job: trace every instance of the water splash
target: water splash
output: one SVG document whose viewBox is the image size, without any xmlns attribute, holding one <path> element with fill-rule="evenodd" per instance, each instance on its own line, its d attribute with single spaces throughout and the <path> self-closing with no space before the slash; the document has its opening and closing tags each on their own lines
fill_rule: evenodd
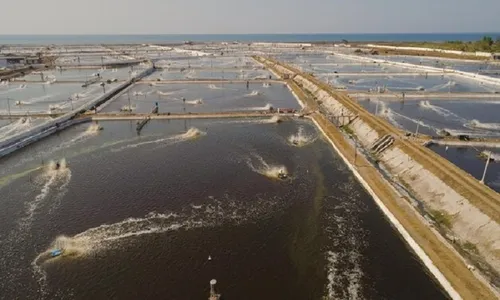
<svg viewBox="0 0 500 300">
<path fill-rule="evenodd" d="M 387 104 L 383 101 L 376 99 L 378 100 L 374 100 L 379 103 L 380 107 L 378 112 L 375 114 L 377 114 L 383 117 L 396 127 L 401 128 L 401 126 L 395 119 L 395 113 L 392 109 L 387 107 Z"/>
<path fill-rule="evenodd" d="M 443 90 L 448 88 L 449 89 L 451 90 L 451 88 L 456 86 L 458 84 L 454 81 L 451 80 L 444 84 L 440 84 L 432 87 L 427 90 L 430 91 L 434 91 L 434 92 Z"/>
<path fill-rule="evenodd" d="M 194 79 L 196 75 L 196 72 L 194 70 L 190 70 L 185 76 L 186 79 Z"/>
<path fill-rule="evenodd" d="M 170 91 L 168 92 L 156 91 L 157 94 L 163 96 L 168 96 L 180 93 L 186 90 L 184 89 L 178 89 L 180 90 Z"/>
<path fill-rule="evenodd" d="M 97 135 L 102 129 L 102 127 L 98 124 L 94 123 L 94 124 L 89 125 L 85 131 L 85 132 L 81 133 L 75 137 L 68 141 L 62 143 L 58 145 L 56 149 L 69 147 L 79 142 L 81 142 L 86 140 Z"/>
<path fill-rule="evenodd" d="M 123 105 L 120 109 L 120 111 L 125 112 L 131 112 L 135 110 L 136 110 L 136 106 L 134 105 Z"/>
<path fill-rule="evenodd" d="M 208 87 L 209 89 L 216 90 L 220 90 L 225 88 L 219 87 L 213 84 L 209 84 Z"/>
<path fill-rule="evenodd" d="M 252 97 L 256 96 L 261 95 L 261 92 L 257 90 L 253 90 L 252 92 L 244 95 L 244 97 Z"/>
<path fill-rule="evenodd" d="M 500 131 L 500 123 L 483 123 L 475 119 L 465 124 L 465 128 L 466 127 L 473 129 L 481 129 L 493 131 Z"/>
<path fill-rule="evenodd" d="M 59 166 L 57 166 L 57 162 L 51 160 L 47 165 L 43 173 L 39 177 L 35 178 L 35 184 L 40 184 L 41 188 L 40 193 L 31 201 L 27 202 L 25 215 L 19 222 L 19 226 L 20 232 L 26 232 L 30 227 L 36 212 L 40 206 L 48 196 L 57 183 L 62 181 L 66 187 L 71 178 L 71 172 L 67 165 L 66 161 L 64 158 L 59 161 Z M 59 189 L 59 192 L 65 192 L 63 187 L 63 190 Z"/>
<path fill-rule="evenodd" d="M 429 101 L 425 100 L 426 101 L 421 101 L 420 100 L 419 105 L 422 109 L 429 110 L 433 111 L 438 114 L 445 117 L 452 117 L 457 119 L 463 122 L 467 121 L 466 119 L 461 117 L 449 110 L 432 104 Z"/>
<path fill-rule="evenodd" d="M 32 127 L 33 123 L 32 124 L 32 119 L 28 117 L 29 118 L 21 118 L 17 120 L 17 121 L 5 126 L 1 127 L 0 134 L 0 139 L 6 138 L 7 137 L 17 132 L 22 131 L 31 127 Z"/>
<path fill-rule="evenodd" d="M 133 144 L 130 144 L 114 150 L 112 149 L 113 152 L 119 152 L 127 149 L 140 147 L 146 145 L 157 144 L 170 145 L 186 141 L 195 139 L 201 136 L 206 135 L 206 133 L 192 126 L 187 132 L 168 137 L 159 138 L 159 139 L 141 142 Z"/>
<path fill-rule="evenodd" d="M 269 164 L 259 155 L 255 153 L 252 153 L 251 156 L 246 159 L 247 165 L 255 172 L 265 176 L 272 179 L 278 179 L 280 173 L 289 174 L 285 165 L 273 164 Z"/>
<path fill-rule="evenodd" d="M 200 98 L 198 99 L 185 101 L 186 104 L 193 105 L 200 105 L 204 103 L 202 98 Z"/>
<path fill-rule="evenodd" d="M 281 116 L 275 115 L 270 118 L 265 120 L 261 120 L 260 124 L 261 123 L 266 124 L 274 124 L 283 122 L 284 120 Z"/>
<path fill-rule="evenodd" d="M 482 157 L 485 159 L 489 158 L 487 157 L 489 156 L 491 160 L 495 161 L 496 162 L 500 162 L 500 153 L 496 153 L 488 150 L 485 150 L 481 152 L 480 155 Z"/>
<path fill-rule="evenodd" d="M 247 110 L 251 110 L 258 111 L 262 110 L 263 111 L 269 111 L 271 108 L 275 107 L 271 104 L 269 103 L 264 106 L 260 107 L 250 107 L 245 109 Z"/>
<path fill-rule="evenodd" d="M 209 203 L 197 204 L 191 203 L 178 212 L 166 212 L 162 213 L 152 212 L 143 217 L 135 218 L 129 218 L 113 224 L 103 224 L 89 229 L 73 236 L 60 235 L 49 245 L 47 249 L 34 258 L 31 264 L 35 276 L 43 290 L 46 284 L 46 274 L 43 267 L 49 263 L 62 262 L 77 258 L 84 259 L 90 259 L 93 254 L 106 250 L 126 247 L 128 241 L 144 235 L 159 234 L 173 231 L 229 225 L 235 226 L 249 222 L 253 222 L 272 214 L 287 203 L 279 198 L 264 199 L 259 197 L 251 201 L 240 202 L 231 199 L 226 195 L 222 201 L 210 197 Z M 63 249 L 63 255 L 54 258 L 49 254 L 53 249 Z"/>
<path fill-rule="evenodd" d="M 22 105 L 29 105 L 34 104 L 40 102 L 42 102 L 51 98 L 58 95 L 59 94 L 49 94 L 47 95 L 40 96 L 38 97 L 34 97 L 29 99 L 25 101 L 21 101 Z"/>
<path fill-rule="evenodd" d="M 315 141 L 317 137 L 313 136 L 314 135 L 309 135 L 304 132 L 304 130 L 303 126 L 300 126 L 297 133 L 292 135 L 288 138 L 289 143 L 294 146 L 298 147 L 302 147 L 310 144 Z"/>
</svg>

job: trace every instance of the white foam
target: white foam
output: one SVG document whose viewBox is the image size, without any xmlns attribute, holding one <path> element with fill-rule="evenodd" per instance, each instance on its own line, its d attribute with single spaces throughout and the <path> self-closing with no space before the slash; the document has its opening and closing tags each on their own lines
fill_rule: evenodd
<svg viewBox="0 0 500 300">
<path fill-rule="evenodd" d="M 48 94 L 50 95 L 45 95 L 37 97 L 32 98 L 25 101 L 22 101 L 22 104 L 27 105 L 34 104 L 40 102 L 44 102 L 44 101 L 49 99 L 54 96 L 58 96 L 55 94 L 54 95 Z"/>
<path fill-rule="evenodd" d="M 415 240 L 411 236 L 405 228 L 401 224 L 399 221 L 385 205 L 378 196 L 351 163 L 342 153 L 335 144 L 326 134 L 316 120 L 312 119 L 313 121 L 342 159 L 350 170 L 367 191 L 373 198 L 376 204 L 392 224 L 402 237 L 413 250 L 427 268 L 433 275 L 452 299 L 461 299 L 461 295 L 457 292 L 446 278 L 434 264 L 430 258 Z"/>
<path fill-rule="evenodd" d="M 19 132 L 29 128 L 33 126 L 31 118 L 21 118 L 16 121 L 8 125 L 1 127 L 0 128 L 0 139 L 6 138 L 7 137 L 17 132 Z"/>
<path fill-rule="evenodd" d="M 300 126 L 297 133 L 292 135 L 288 138 L 289 143 L 294 146 L 298 147 L 302 147 L 310 144 L 315 141 L 317 137 L 312 135 L 309 135 L 304 132 L 304 130 L 303 126 Z"/>
<path fill-rule="evenodd" d="M 211 197 L 209 203 L 197 205 L 191 204 L 180 212 L 168 212 L 162 213 L 152 212 L 143 217 L 128 218 L 116 223 L 108 224 L 103 224 L 72 236 L 60 235 L 50 244 L 48 248 L 37 256 L 32 262 L 33 273 L 43 288 L 45 284 L 46 274 L 43 266 L 47 263 L 79 257 L 91 260 L 92 254 L 118 246 L 121 250 L 126 246 L 128 241 L 139 236 L 164 233 L 181 229 L 188 230 L 203 227 L 212 227 L 226 224 L 235 225 L 262 218 L 278 209 L 284 202 L 276 198 L 266 199 L 257 198 L 252 201 L 237 202 L 226 197 L 224 201 L 220 201 Z M 64 249 L 63 255 L 55 258 L 49 257 L 52 249 Z"/>
<path fill-rule="evenodd" d="M 442 116 L 447 117 L 453 117 L 465 123 L 466 119 L 461 117 L 449 110 L 432 104 L 428 101 L 426 100 L 424 101 L 420 101 L 419 104 L 420 107 L 427 110 L 431 110 Z"/>
<path fill-rule="evenodd" d="M 500 123 L 483 123 L 475 119 L 466 124 L 466 127 L 471 128 L 485 129 L 486 130 L 500 131 Z"/>
<path fill-rule="evenodd" d="M 247 165 L 255 172 L 270 178 L 279 178 L 278 176 L 281 171 L 285 174 L 289 174 L 288 173 L 286 166 L 277 164 L 270 164 L 265 161 L 261 156 L 255 153 L 252 153 L 252 156 L 246 159 Z"/>
<path fill-rule="evenodd" d="M 179 90 L 167 92 L 157 91 L 157 95 L 158 94 L 162 96 L 167 96 L 177 94 L 183 91 L 185 91 L 185 89 L 181 89 Z"/>
<path fill-rule="evenodd" d="M 116 152 L 132 148 L 135 148 L 146 145 L 156 144 L 171 145 L 177 143 L 194 139 L 201 136 L 206 135 L 206 133 L 192 126 L 187 132 L 168 137 L 165 137 L 153 140 L 136 143 L 127 145 L 115 150 L 111 151 Z"/>
<path fill-rule="evenodd" d="M 394 119 L 395 114 L 392 109 L 387 107 L 387 104 L 383 101 L 377 99 L 374 101 L 377 101 L 380 105 L 380 107 L 377 113 L 387 119 L 390 123 L 399 128 L 401 128 L 401 125 Z"/>
<path fill-rule="evenodd" d="M 186 104 L 193 105 L 200 105 L 204 103 L 202 98 L 200 98 L 193 100 L 189 100 L 185 101 Z"/>
<path fill-rule="evenodd" d="M 269 103 L 264 106 L 260 107 L 250 107 L 245 109 L 247 110 L 251 110 L 258 111 L 262 110 L 263 111 L 268 111 L 273 107 L 275 107 L 271 104 Z"/>
<path fill-rule="evenodd" d="M 253 90 L 252 92 L 244 95 L 244 97 L 252 97 L 262 94 L 257 90 Z"/>
<path fill-rule="evenodd" d="M 67 164 L 64 158 L 59 162 L 60 166 L 59 169 L 56 169 L 56 162 L 50 161 L 46 167 L 43 174 L 34 180 L 42 183 L 40 192 L 34 199 L 26 204 L 26 209 L 25 216 L 21 219 L 19 223 L 21 231 L 24 232 L 29 229 L 33 220 L 34 215 L 39 207 L 44 201 L 48 196 L 54 186 L 57 182 L 61 181 L 63 182 L 62 186 L 67 186 L 67 185 L 71 179 L 71 171 L 67 168 Z M 65 192 L 63 187 L 63 190 L 60 189 L 59 192 Z"/>
<path fill-rule="evenodd" d="M 224 89 L 225 88 L 219 87 L 213 84 L 210 84 L 208 85 L 209 89 L 216 90 Z"/>
</svg>

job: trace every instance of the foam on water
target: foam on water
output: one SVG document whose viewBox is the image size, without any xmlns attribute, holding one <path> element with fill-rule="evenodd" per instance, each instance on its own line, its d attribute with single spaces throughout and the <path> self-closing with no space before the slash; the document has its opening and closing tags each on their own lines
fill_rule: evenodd
<svg viewBox="0 0 500 300">
<path fill-rule="evenodd" d="M 193 105 L 200 105 L 204 103 L 202 98 L 200 98 L 198 99 L 185 101 L 186 104 Z"/>
<path fill-rule="evenodd" d="M 383 101 L 377 99 L 374 101 L 377 101 L 379 103 L 380 107 L 377 113 L 378 114 L 382 116 L 390 122 L 390 123 L 399 128 L 401 128 L 401 125 L 394 119 L 395 114 L 392 109 L 387 107 L 387 104 Z"/>
<path fill-rule="evenodd" d="M 486 160 L 489 155 L 490 157 L 490 159 L 496 162 L 500 162 L 500 153 L 497 153 L 487 150 L 481 152 L 481 156 L 483 156 Z"/>
<path fill-rule="evenodd" d="M 285 120 L 281 117 L 277 115 L 275 115 L 270 118 L 265 120 L 261 120 L 261 123 L 267 124 L 280 123 L 284 121 Z"/>
<path fill-rule="evenodd" d="M 31 118 L 21 118 L 16 121 L 0 128 L 0 139 L 6 138 L 7 137 L 17 132 L 19 132 L 27 129 L 33 126 Z"/>
<path fill-rule="evenodd" d="M 163 137 L 158 139 L 131 144 L 122 147 L 111 151 L 115 152 L 119 152 L 127 149 L 140 147 L 146 145 L 157 144 L 170 145 L 194 139 L 204 135 L 206 135 L 206 133 L 192 126 L 187 132 L 168 137 Z"/>
<path fill-rule="evenodd" d="M 181 89 L 177 90 L 168 92 L 156 91 L 158 95 L 164 96 L 168 96 L 180 93 L 186 90 L 184 89 Z"/>
<path fill-rule="evenodd" d="M 209 89 L 216 90 L 224 89 L 225 88 L 219 87 L 213 84 L 210 84 L 208 85 Z"/>
<path fill-rule="evenodd" d="M 250 107 L 245 109 L 248 110 L 253 110 L 257 111 L 259 110 L 268 111 L 273 107 L 275 107 L 270 103 L 269 103 L 264 106 L 260 107 Z"/>
<path fill-rule="evenodd" d="M 136 106 L 134 105 L 123 105 L 120 109 L 120 111 L 125 112 L 131 112 L 135 110 L 136 110 Z"/>
<path fill-rule="evenodd" d="M 429 101 L 425 100 L 419 102 L 419 105 L 422 109 L 429 110 L 433 111 L 438 114 L 445 117 L 452 117 L 460 121 L 464 122 L 468 121 L 464 118 L 458 115 L 449 110 L 432 104 Z"/>
<path fill-rule="evenodd" d="M 297 133 L 292 135 L 288 138 L 289 143 L 294 146 L 297 147 L 302 147 L 310 144 L 315 141 L 317 137 L 312 135 L 309 135 L 304 132 L 304 130 L 303 126 L 300 126 Z"/>
<path fill-rule="evenodd" d="M 29 105 L 34 104 L 40 102 L 42 102 L 49 99 L 54 96 L 57 96 L 57 94 L 48 94 L 50 95 L 45 95 L 37 97 L 34 97 L 29 99 L 25 101 L 21 101 L 22 105 Z"/>
<path fill-rule="evenodd" d="M 75 137 L 68 141 L 59 144 L 57 148 L 64 148 L 69 147 L 79 142 L 85 141 L 86 140 L 97 135 L 100 131 L 101 130 L 101 126 L 97 124 L 93 123 L 93 124 L 89 125 L 85 131 L 85 132 L 81 133 Z"/>
<path fill-rule="evenodd" d="M 500 123 L 483 123 L 475 119 L 465 124 L 465 127 L 473 129 L 482 129 L 492 131 L 500 131 Z"/>
<path fill-rule="evenodd" d="M 457 85 L 458 84 L 454 81 L 451 81 L 451 80 L 444 84 L 440 84 L 432 87 L 427 90 L 435 92 L 447 89 L 449 89 Z"/>
<path fill-rule="evenodd" d="M 196 72 L 194 70 L 190 70 L 185 76 L 186 79 L 194 79 L 196 75 Z"/>
<path fill-rule="evenodd" d="M 57 168 L 55 161 L 50 161 L 45 168 L 43 173 L 35 179 L 35 184 L 38 184 L 42 187 L 39 193 L 33 200 L 26 203 L 26 209 L 25 216 L 20 220 L 19 225 L 21 232 L 24 232 L 30 228 L 34 215 L 41 204 L 45 201 L 52 190 L 58 184 L 63 183 L 59 186 L 64 188 L 56 190 L 57 194 L 66 192 L 65 186 L 66 187 L 71 179 L 71 172 L 64 157 L 59 162 L 59 168 Z"/>
<path fill-rule="evenodd" d="M 327 269 L 326 299 L 363 299 L 362 290 L 362 280 L 364 275 L 361 262 L 362 258 L 362 253 L 366 246 L 365 238 L 364 237 L 366 233 L 359 224 L 358 216 L 359 212 L 365 209 L 362 203 L 355 200 L 359 193 L 354 187 L 352 183 L 347 182 L 341 185 L 339 195 L 333 195 L 329 196 L 329 205 L 333 202 L 338 203 L 326 216 L 326 230 L 329 241 L 329 250 L 326 251 Z"/>
<path fill-rule="evenodd" d="M 443 128 L 443 130 L 447 131 L 449 133 L 453 136 L 466 135 L 474 137 L 485 136 L 497 137 L 499 136 L 497 132 L 492 131 L 474 130 L 460 130 L 447 128 Z"/>
<path fill-rule="evenodd" d="M 128 218 L 116 223 L 99 225 L 73 236 L 60 235 L 49 245 L 47 249 L 34 258 L 31 264 L 33 272 L 42 288 L 45 289 L 46 281 L 46 275 L 44 267 L 47 263 L 62 263 L 74 258 L 91 259 L 91 254 L 112 249 L 122 249 L 127 246 L 127 241 L 144 235 L 159 234 L 175 231 L 226 225 L 236 226 L 243 223 L 252 222 L 271 214 L 286 203 L 277 198 L 266 199 L 258 198 L 248 202 L 240 202 L 226 197 L 220 201 L 211 197 L 209 202 L 205 204 L 190 204 L 178 212 L 166 212 L 162 213 L 152 212 L 143 217 L 137 218 Z M 63 255 L 54 258 L 50 257 L 50 251 L 55 249 L 64 249 Z"/>
<path fill-rule="evenodd" d="M 261 94 L 261 92 L 257 90 L 253 90 L 252 92 L 244 95 L 244 97 L 251 97 L 256 96 Z"/>
<path fill-rule="evenodd" d="M 251 156 L 246 159 L 247 165 L 255 172 L 270 178 L 274 179 L 278 179 L 280 172 L 288 175 L 289 174 L 285 165 L 275 164 L 270 164 L 265 161 L 261 156 L 255 153 L 252 153 Z"/>
<path fill-rule="evenodd" d="M 422 121 L 423 120 L 418 120 L 404 115 L 396 112 L 392 112 L 394 115 L 401 118 L 411 122 L 415 124 L 420 124 L 418 125 L 427 128 L 436 132 L 439 132 L 440 129 L 433 126 Z M 398 128 L 402 128 L 402 126 L 398 124 Z"/>
</svg>

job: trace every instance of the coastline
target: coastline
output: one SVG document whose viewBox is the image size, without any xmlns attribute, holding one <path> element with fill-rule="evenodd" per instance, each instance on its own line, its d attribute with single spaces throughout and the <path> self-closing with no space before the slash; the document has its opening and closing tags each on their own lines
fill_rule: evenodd
<svg viewBox="0 0 500 300">
<path fill-rule="evenodd" d="M 119 35 L 113 34 L 77 34 L 73 35 L 57 34 L 31 35 L 14 34 L 8 35 L 0 35 L 0 44 L 5 45 L 41 45 L 54 44 L 58 45 L 69 44 L 74 45 L 107 44 L 121 44 L 164 43 L 168 44 L 177 43 L 183 43 L 184 41 L 203 42 L 227 42 L 231 41 L 250 42 L 283 42 L 306 43 L 316 43 L 321 44 L 346 41 L 353 42 L 442 42 L 450 40 L 473 41 L 477 40 L 486 35 L 494 36 L 495 37 L 500 36 L 500 32 L 476 32 L 474 33 L 355 33 L 315 33 L 311 34 L 297 33 L 263 34 L 254 33 L 248 34 L 123 34 Z"/>
</svg>

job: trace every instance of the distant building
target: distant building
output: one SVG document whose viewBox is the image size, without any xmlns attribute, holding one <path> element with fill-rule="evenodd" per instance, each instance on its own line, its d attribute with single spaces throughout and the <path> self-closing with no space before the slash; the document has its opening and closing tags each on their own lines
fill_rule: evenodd
<svg viewBox="0 0 500 300">
<path fill-rule="evenodd" d="M 493 59 L 496 60 L 500 60 L 500 53 L 494 53 L 493 55 Z"/>
</svg>

